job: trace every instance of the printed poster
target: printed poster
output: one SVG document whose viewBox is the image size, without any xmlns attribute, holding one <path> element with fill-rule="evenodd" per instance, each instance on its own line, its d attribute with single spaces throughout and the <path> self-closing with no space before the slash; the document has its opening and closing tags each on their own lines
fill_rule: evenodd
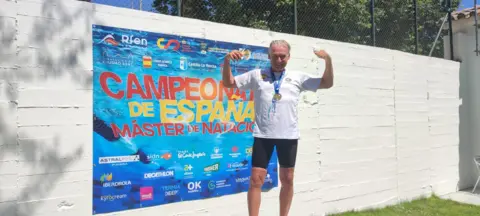
<svg viewBox="0 0 480 216">
<path fill-rule="evenodd" d="M 161 205 L 170 203 L 216 197 L 248 191 L 253 139 L 252 135 L 254 114 L 253 92 L 223 87 L 221 80 L 221 70 L 224 56 L 233 49 L 241 50 L 246 55 L 242 61 L 231 63 L 233 75 L 241 74 L 251 69 L 269 67 L 267 48 L 159 33 L 94 25 L 93 30 L 93 118 L 94 122 L 93 145 L 93 214 L 107 213 Z M 270 189 L 278 186 L 276 152 L 273 153 L 263 189 Z"/>
</svg>

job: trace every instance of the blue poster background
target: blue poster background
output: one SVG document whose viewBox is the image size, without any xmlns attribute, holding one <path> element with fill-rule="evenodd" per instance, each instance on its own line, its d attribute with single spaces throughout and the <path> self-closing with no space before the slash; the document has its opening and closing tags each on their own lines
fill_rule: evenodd
<svg viewBox="0 0 480 216">
<path fill-rule="evenodd" d="M 93 202 L 93 214 L 106 213 L 166 204 L 176 202 L 201 199 L 243 192 L 248 190 L 253 139 L 251 132 L 252 120 L 251 92 L 241 92 L 236 89 L 227 89 L 219 87 L 221 79 L 221 70 L 224 56 L 233 49 L 242 50 L 246 56 L 243 60 L 231 63 L 234 76 L 255 68 L 269 67 L 267 48 L 158 33 L 93 25 Z M 276 152 L 274 152 L 268 168 L 268 172 L 263 189 L 270 189 L 278 186 Z M 230 118 L 221 120 L 222 115 Z M 203 110 L 200 117 L 198 109 Z"/>
</svg>

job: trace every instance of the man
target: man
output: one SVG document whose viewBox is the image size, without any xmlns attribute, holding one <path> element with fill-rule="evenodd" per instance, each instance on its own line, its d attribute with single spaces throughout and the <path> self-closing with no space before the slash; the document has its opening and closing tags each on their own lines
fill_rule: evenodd
<svg viewBox="0 0 480 216">
<path fill-rule="evenodd" d="M 225 87 L 254 91 L 254 105 L 255 115 L 253 135 L 254 139 L 252 157 L 252 167 L 248 195 L 248 207 L 250 216 L 258 216 L 261 200 L 261 189 L 267 172 L 266 169 L 270 160 L 274 147 L 276 147 L 278 159 L 280 166 L 280 180 L 281 184 L 280 199 L 280 216 L 287 216 L 293 197 L 293 181 L 299 135 L 297 116 L 297 108 L 300 92 L 309 91 L 315 92 L 319 89 L 326 89 L 333 86 L 333 70 L 331 57 L 324 50 L 314 51 L 315 55 L 325 60 L 326 66 L 323 77 L 317 78 L 303 73 L 287 70 L 286 66 L 290 58 L 290 44 L 284 40 L 273 40 L 269 47 L 269 56 L 271 67 L 267 69 L 255 69 L 234 77 L 231 72 L 230 61 L 240 60 L 243 56 L 242 52 L 235 50 L 228 53 L 224 59 L 224 65 L 222 73 L 223 83 Z"/>
</svg>

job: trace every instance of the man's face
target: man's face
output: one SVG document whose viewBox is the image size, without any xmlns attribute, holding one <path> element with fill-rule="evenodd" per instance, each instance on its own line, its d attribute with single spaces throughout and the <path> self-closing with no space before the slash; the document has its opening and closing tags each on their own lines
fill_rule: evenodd
<svg viewBox="0 0 480 216">
<path fill-rule="evenodd" d="M 272 69 L 275 71 L 281 71 L 285 68 L 290 57 L 289 53 L 288 52 L 288 47 L 284 45 L 273 45 L 271 49 L 271 53 L 269 53 L 269 58 L 271 62 Z"/>
</svg>

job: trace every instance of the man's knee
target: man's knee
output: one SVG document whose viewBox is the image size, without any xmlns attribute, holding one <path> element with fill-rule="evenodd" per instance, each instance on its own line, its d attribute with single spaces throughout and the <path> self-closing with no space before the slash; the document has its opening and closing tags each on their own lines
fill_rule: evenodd
<svg viewBox="0 0 480 216">
<path fill-rule="evenodd" d="M 265 177 L 267 172 L 265 169 L 253 167 L 252 170 L 252 172 L 250 178 L 250 187 L 255 188 L 260 188 L 263 186 Z"/>
<path fill-rule="evenodd" d="M 280 179 L 282 186 L 293 186 L 294 182 L 294 169 L 292 168 L 281 168 L 280 173 Z"/>
</svg>

